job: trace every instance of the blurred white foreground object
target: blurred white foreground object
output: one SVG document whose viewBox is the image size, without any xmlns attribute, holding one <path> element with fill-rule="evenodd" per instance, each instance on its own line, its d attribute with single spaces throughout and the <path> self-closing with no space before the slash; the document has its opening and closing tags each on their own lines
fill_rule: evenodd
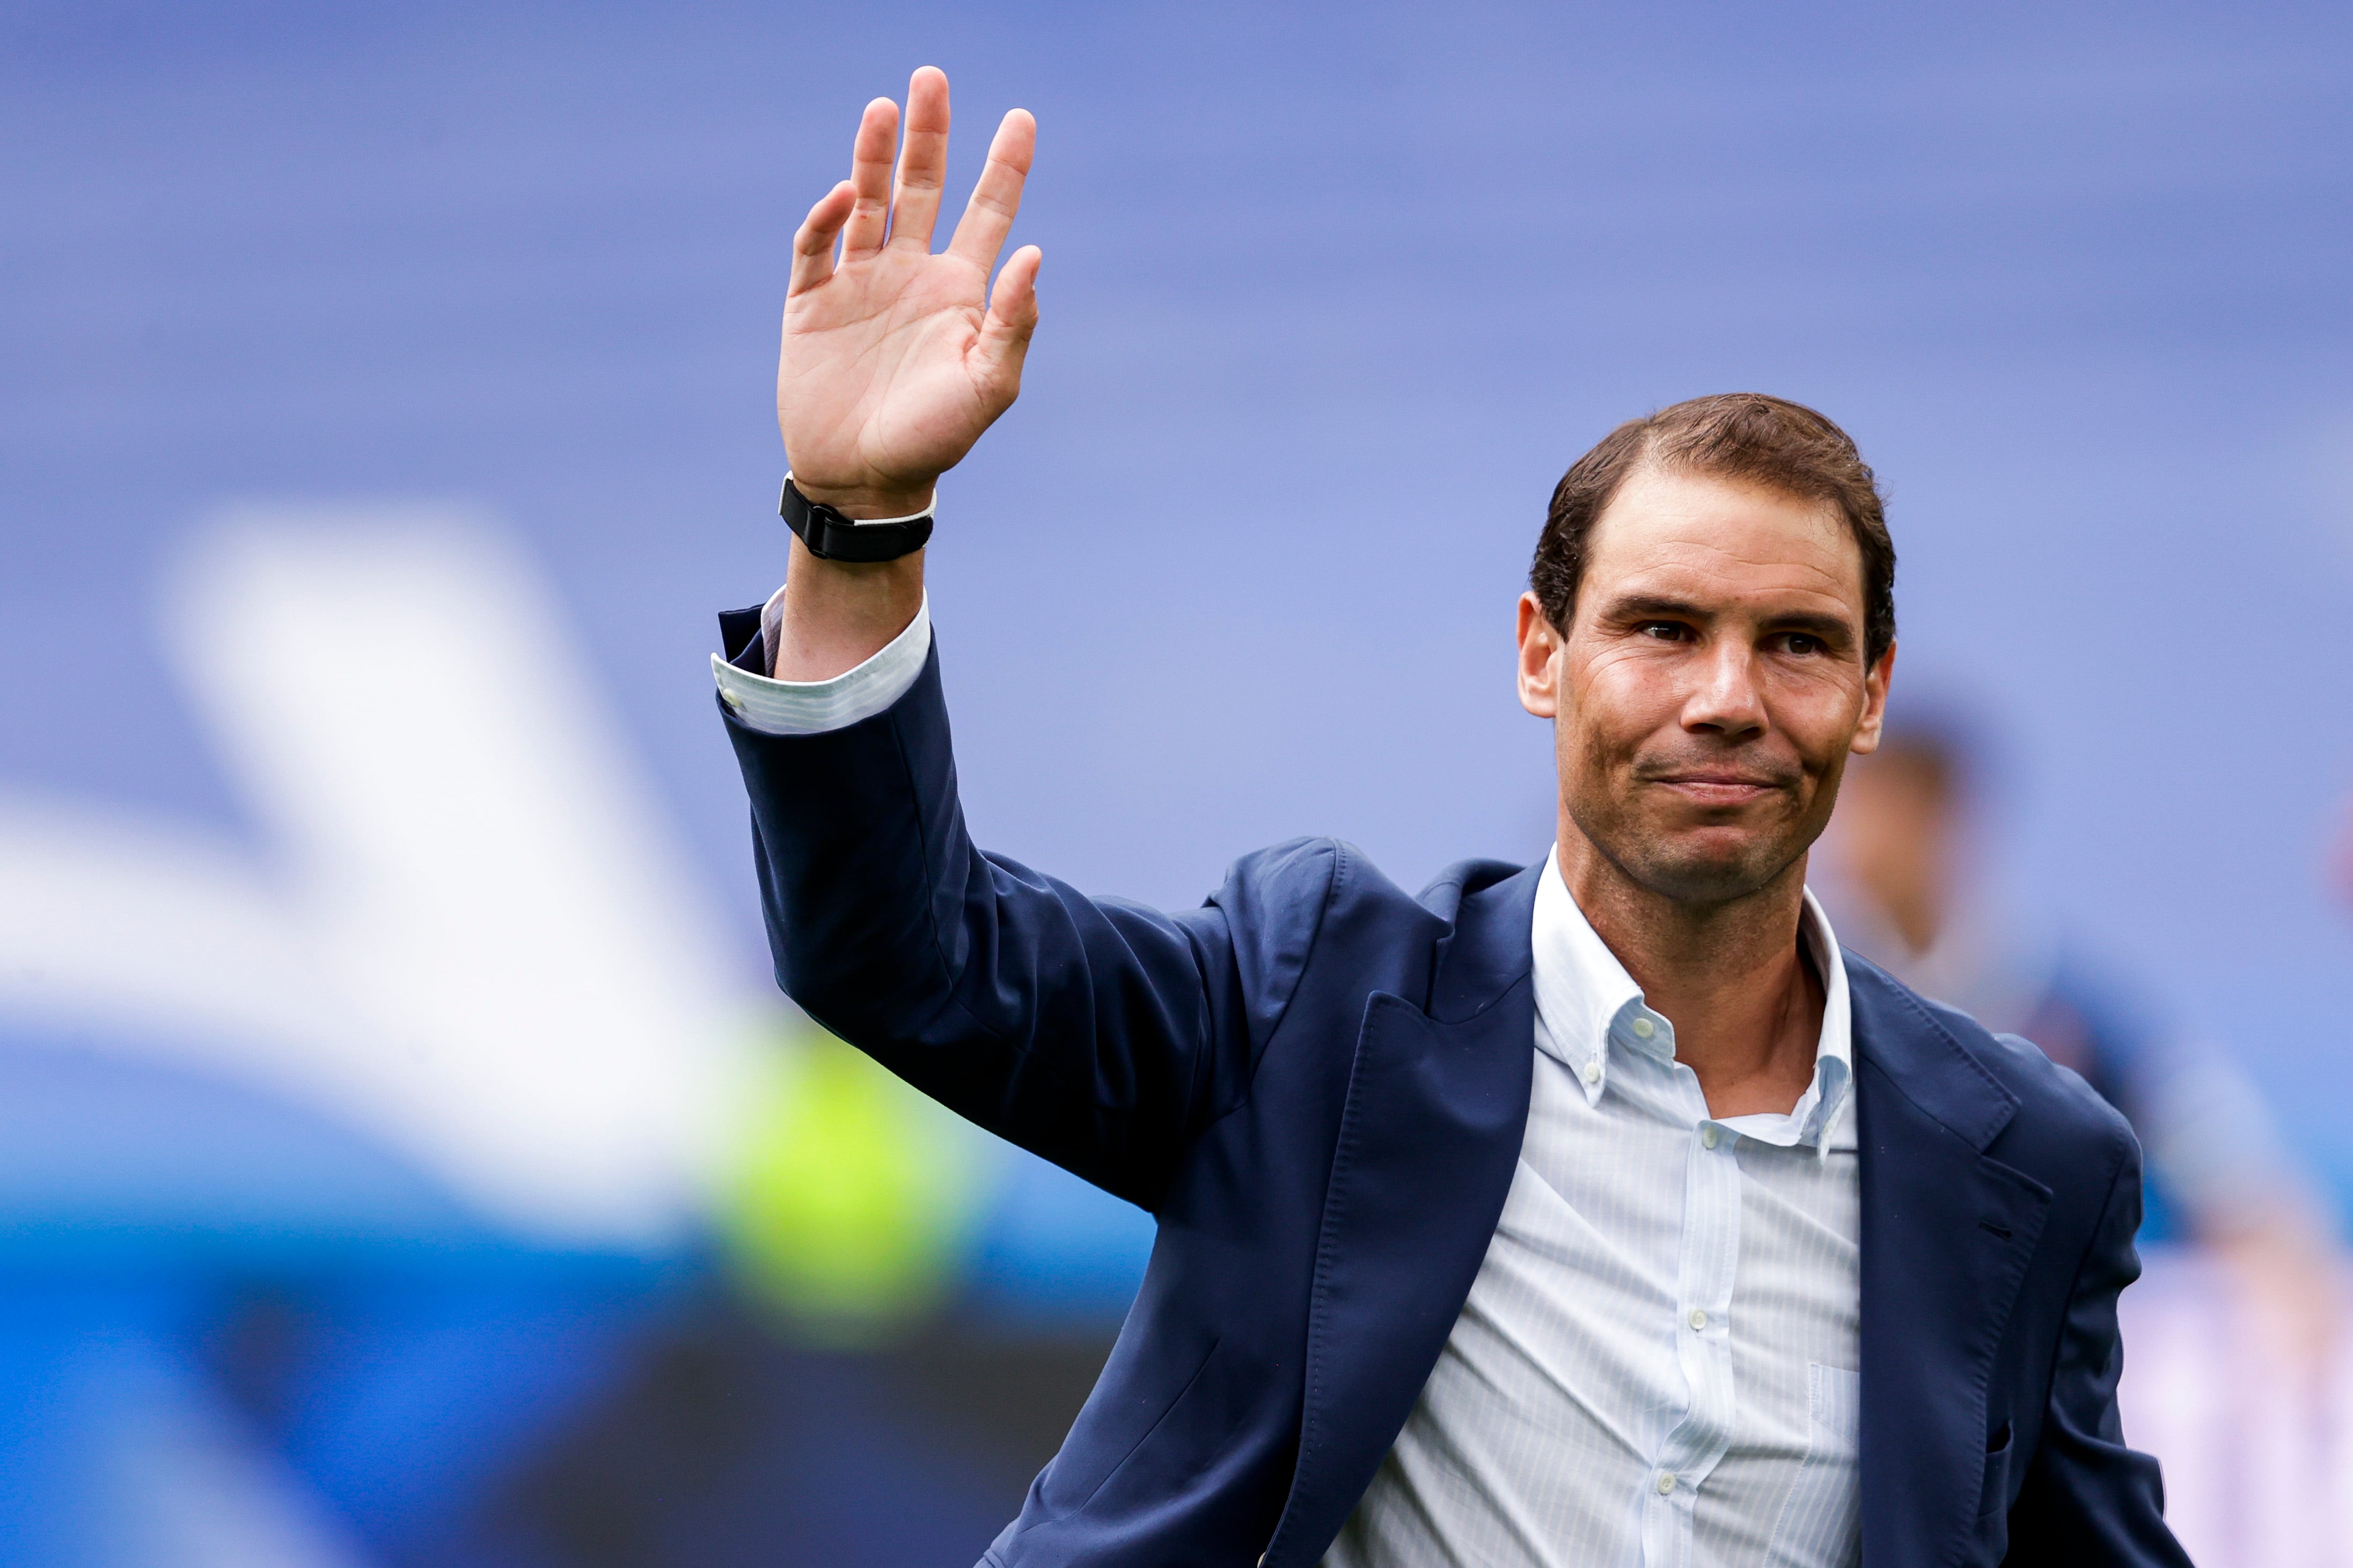
<svg viewBox="0 0 2353 1568">
<path fill-rule="evenodd" d="M 2158 1457 L 2163 1467 L 2168 1521 L 2199 1568 L 2353 1568 L 2353 1360 L 2342 1356 L 2321 1376 L 2276 1354 L 2255 1315 L 2221 1267 L 2190 1248 L 2158 1247 L 2146 1249 L 2147 1273 L 2121 1300 L 2126 1364 L 2118 1402 L 2127 1443 Z"/>
<path fill-rule="evenodd" d="M 554 1244 L 659 1247 L 706 1205 L 758 1014 L 681 864 L 538 577 L 479 520 L 446 510 L 291 509 L 237 511 L 202 534 L 167 604 L 170 648 L 264 836 L 262 861 L 192 830 L 77 808 L 0 799 L 0 1013 L 104 1025 L 107 1037 L 256 1083 L 370 1133 L 421 1164 L 495 1223 Z"/>
</svg>

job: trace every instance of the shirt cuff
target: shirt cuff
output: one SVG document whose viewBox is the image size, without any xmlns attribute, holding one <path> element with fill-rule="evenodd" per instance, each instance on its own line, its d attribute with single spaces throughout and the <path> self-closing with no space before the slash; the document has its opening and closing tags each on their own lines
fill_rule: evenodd
<svg viewBox="0 0 2353 1568">
<path fill-rule="evenodd" d="M 855 668 L 829 679 L 812 682 L 784 681 L 748 672 L 713 655 L 712 670 L 723 702 L 743 725 L 757 732 L 783 736 L 816 734 L 844 728 L 888 710 L 915 683 L 928 657 L 931 644 L 927 591 L 913 620 L 889 644 Z M 772 662 L 781 589 L 763 612 L 763 637 Z"/>
</svg>

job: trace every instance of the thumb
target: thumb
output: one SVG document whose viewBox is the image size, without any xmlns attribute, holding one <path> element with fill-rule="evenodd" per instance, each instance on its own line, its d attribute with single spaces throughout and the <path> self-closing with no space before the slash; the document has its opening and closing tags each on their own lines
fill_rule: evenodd
<svg viewBox="0 0 2353 1568">
<path fill-rule="evenodd" d="M 1042 258 L 1039 247 L 1024 246 L 1010 258 L 999 272 L 976 349 L 991 381 L 1003 383 L 1008 398 L 1018 388 L 1021 367 L 1038 321 L 1036 281 Z"/>
</svg>

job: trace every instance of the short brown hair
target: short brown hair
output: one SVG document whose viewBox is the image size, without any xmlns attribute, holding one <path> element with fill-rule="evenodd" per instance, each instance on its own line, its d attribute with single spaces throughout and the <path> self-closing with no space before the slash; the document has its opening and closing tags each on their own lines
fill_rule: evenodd
<svg viewBox="0 0 2353 1568">
<path fill-rule="evenodd" d="M 1863 632 L 1866 665 L 1874 663 L 1894 641 L 1894 549 L 1884 521 L 1883 495 L 1852 439 L 1828 417 L 1801 405 L 1761 394 L 1737 393 L 1694 398 L 1620 426 L 1571 466 L 1556 489 L 1530 570 L 1530 586 L 1554 627 L 1568 627 L 1593 527 L 1629 476 L 1645 465 L 1759 484 L 1802 499 L 1830 501 L 1838 507 L 1861 551 L 1865 618 Z"/>
</svg>

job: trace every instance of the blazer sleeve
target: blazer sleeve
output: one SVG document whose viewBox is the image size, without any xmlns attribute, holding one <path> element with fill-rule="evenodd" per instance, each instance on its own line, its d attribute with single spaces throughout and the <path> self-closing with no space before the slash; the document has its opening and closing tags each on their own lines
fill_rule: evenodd
<svg viewBox="0 0 2353 1568">
<path fill-rule="evenodd" d="M 1336 845 L 1303 840 L 1245 858 L 1202 909 L 1171 916 L 1122 900 L 1095 899 L 972 844 L 961 809 L 935 640 L 921 676 L 889 710 L 819 735 L 770 736 L 727 720 L 750 799 L 760 891 L 778 983 L 813 1018 L 920 1089 L 978 1124 L 1145 1208 L 1155 1208 L 1182 1151 L 1203 1126 L 1244 1098 L 1256 1061 L 1297 984 L 1332 890 Z M 731 616 L 730 650 L 741 664 L 758 652 L 733 647 L 745 621 Z"/>
<path fill-rule="evenodd" d="M 2157 1459 L 2125 1446 L 2116 1397 L 2123 1357 L 2116 1310 L 2120 1293 L 2141 1271 L 2134 1242 L 2141 1219 L 2141 1164 L 2137 1144 L 2125 1133 L 2126 1148 L 2093 1237 L 2078 1269 L 2063 1327 L 2038 1449 L 2009 1519 L 2010 1549 L 2004 1562 L 2021 1568 L 2189 1568 L 2189 1561 L 2164 1521 L 2162 1484 Z"/>
</svg>

